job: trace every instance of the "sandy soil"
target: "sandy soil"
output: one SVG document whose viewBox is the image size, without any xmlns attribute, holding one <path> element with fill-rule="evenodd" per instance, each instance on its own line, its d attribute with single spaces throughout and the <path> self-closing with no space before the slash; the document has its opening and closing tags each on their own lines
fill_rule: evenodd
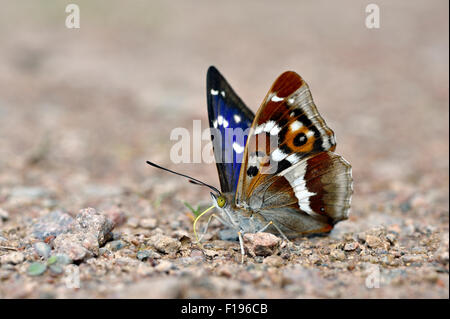
<svg viewBox="0 0 450 319">
<path fill-rule="evenodd" d="M 212 3 L 203 1 L 152 1 L 150 5 L 142 1 L 77 1 L 81 10 L 81 29 L 71 31 L 65 27 L 64 5 L 38 1 L 1 3 L 0 23 L 0 298 L 208 297 L 255 298 L 449 298 L 449 190 L 448 1 L 377 1 L 381 10 L 381 29 L 367 29 L 364 24 L 366 3 L 351 1 L 286 2 L 282 5 L 257 1 Z M 170 131 L 178 126 L 192 129 L 193 120 L 200 119 L 206 128 L 205 72 L 210 64 L 217 67 L 254 112 L 274 79 L 285 70 L 296 70 L 310 85 L 317 107 L 337 136 L 337 150 L 352 164 L 355 190 L 350 219 L 337 225 L 330 235 L 299 239 L 264 258 L 247 256 L 242 266 L 237 242 L 220 240 L 221 225 L 214 223 L 202 247 L 193 242 L 192 215 L 183 203 L 209 205 L 209 191 L 148 167 L 144 160 L 151 160 L 217 185 L 218 179 L 214 164 L 173 164 L 170 160 Z M 51 212 L 60 211 L 73 217 L 88 206 L 114 220 L 113 237 L 100 240 L 92 257 L 73 264 L 50 267 L 49 256 L 55 254 L 55 237 L 36 238 L 36 224 Z M 44 273 L 33 276 L 32 262 L 48 265 Z M 79 286 L 67 278 L 76 272 Z M 36 245 L 44 240 L 52 250 L 47 256 L 46 246 Z"/>
</svg>

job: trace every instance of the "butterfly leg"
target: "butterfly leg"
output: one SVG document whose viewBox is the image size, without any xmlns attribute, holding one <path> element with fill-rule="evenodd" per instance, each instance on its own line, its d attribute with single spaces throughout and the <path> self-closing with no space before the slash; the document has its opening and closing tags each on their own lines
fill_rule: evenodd
<svg viewBox="0 0 450 319">
<path fill-rule="evenodd" d="M 198 241 L 200 243 L 207 231 L 211 221 L 213 217 L 214 217 L 220 221 L 223 224 L 228 227 L 230 227 L 232 226 L 220 217 L 214 214 L 212 214 L 209 218 L 206 225 L 204 230 Z"/>
<path fill-rule="evenodd" d="M 242 234 L 239 230 L 238 234 L 240 246 L 241 252 L 241 264 L 245 263 L 244 262 L 245 251 L 244 246 Z"/>
<path fill-rule="evenodd" d="M 281 230 L 275 223 L 272 222 L 274 221 L 269 221 L 265 226 L 258 231 L 256 232 L 258 233 L 262 232 L 267 229 L 270 225 L 273 225 L 281 235 L 285 241 L 286 240 L 287 242 L 291 242 L 289 240 Z"/>
<path fill-rule="evenodd" d="M 273 224 L 273 222 L 271 221 L 268 223 L 262 228 L 258 231 L 257 232 L 257 233 L 264 232 L 269 226 Z"/>
</svg>

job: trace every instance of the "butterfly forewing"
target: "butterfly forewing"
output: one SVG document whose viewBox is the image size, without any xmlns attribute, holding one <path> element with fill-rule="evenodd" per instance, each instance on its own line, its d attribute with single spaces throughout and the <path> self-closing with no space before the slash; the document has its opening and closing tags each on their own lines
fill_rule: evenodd
<svg viewBox="0 0 450 319">
<path fill-rule="evenodd" d="M 257 182 L 270 177 L 261 175 L 275 175 L 283 170 L 316 153 L 335 149 L 335 140 L 333 131 L 328 127 L 323 119 L 319 114 L 313 100 L 308 86 L 300 76 L 294 72 L 288 71 L 279 76 L 272 86 L 265 98 L 253 122 L 244 157 L 244 164 L 240 174 L 239 195 L 244 199 L 250 196 Z"/>
<path fill-rule="evenodd" d="M 211 66 L 208 70 L 207 77 L 207 94 L 209 123 L 211 130 L 211 135 L 213 146 L 222 192 L 235 192 L 238 181 L 240 169 L 244 152 L 248 131 L 254 118 L 254 114 L 248 108 L 238 96 L 217 69 Z"/>
<path fill-rule="evenodd" d="M 349 206 L 352 182 L 350 165 L 338 155 L 332 153 L 336 146 L 334 134 L 317 111 L 308 86 L 298 74 L 289 71 L 282 74 L 271 87 L 254 119 L 244 154 L 244 158 L 236 194 L 236 206 L 249 206 L 253 209 L 258 209 L 267 218 L 274 215 L 276 210 L 281 214 L 288 214 L 292 224 L 285 231 L 301 233 L 304 229 L 322 231 L 338 220 L 346 218 Z M 294 220 L 301 217 L 304 223 Z M 281 219 L 286 225 L 286 218 Z"/>
</svg>

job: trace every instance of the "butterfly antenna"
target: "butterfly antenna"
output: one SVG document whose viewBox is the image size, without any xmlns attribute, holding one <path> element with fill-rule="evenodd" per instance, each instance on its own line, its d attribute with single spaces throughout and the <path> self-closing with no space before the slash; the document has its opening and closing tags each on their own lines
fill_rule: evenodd
<svg viewBox="0 0 450 319">
<path fill-rule="evenodd" d="M 154 167 L 161 169 L 174 174 L 177 175 L 182 176 L 189 179 L 189 182 L 196 185 L 200 185 L 205 186 L 211 189 L 217 193 L 217 194 L 221 194 L 221 193 L 218 189 L 211 185 L 205 183 L 201 181 L 187 175 L 180 173 L 174 171 L 167 168 L 162 167 L 152 162 L 148 161 L 146 161 L 147 164 Z"/>
</svg>

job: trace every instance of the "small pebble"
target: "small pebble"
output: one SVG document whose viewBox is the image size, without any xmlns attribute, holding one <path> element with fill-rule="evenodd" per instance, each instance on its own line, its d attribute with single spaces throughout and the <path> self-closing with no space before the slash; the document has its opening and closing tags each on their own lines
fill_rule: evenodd
<svg viewBox="0 0 450 319">
<path fill-rule="evenodd" d="M 277 252 L 281 242 L 281 239 L 274 235 L 270 233 L 256 233 L 252 234 L 248 233 L 244 235 L 244 244 L 248 251 L 251 256 L 267 256 L 275 254 Z"/>
<path fill-rule="evenodd" d="M 393 260 L 394 260 L 394 257 L 391 255 L 385 255 L 387 256 L 383 256 L 380 260 L 381 263 L 385 265 L 391 265 Z"/>
<path fill-rule="evenodd" d="M 138 260 L 145 261 L 149 258 L 151 254 L 150 255 L 150 251 L 146 250 L 143 250 L 139 251 L 136 255 L 136 257 Z"/>
<path fill-rule="evenodd" d="M 112 253 L 109 249 L 105 247 L 101 247 L 99 250 L 99 256 L 111 255 Z"/>
<path fill-rule="evenodd" d="M 113 222 L 106 216 L 98 212 L 93 208 L 86 208 L 81 210 L 76 217 L 77 223 L 74 223 L 74 226 L 71 231 L 73 233 L 83 233 L 87 235 L 93 235 L 97 240 L 99 245 L 102 245 L 109 240 L 112 236 L 111 232 L 114 227 Z"/>
<path fill-rule="evenodd" d="M 103 214 L 107 216 L 114 224 L 114 227 L 118 227 L 122 225 L 127 221 L 127 217 L 126 213 L 121 210 L 120 208 L 116 206 L 104 211 Z"/>
<path fill-rule="evenodd" d="M 154 251 L 150 250 L 141 250 L 136 254 L 136 258 L 142 261 L 146 261 L 148 259 L 160 259 L 161 257 L 161 255 Z"/>
<path fill-rule="evenodd" d="M 33 246 L 37 254 L 41 257 L 42 257 L 46 259 L 50 256 L 51 248 L 50 246 L 43 242 L 38 242 L 34 244 L 33 245 Z"/>
<path fill-rule="evenodd" d="M 210 258 L 213 258 L 218 255 L 217 251 L 216 251 L 212 249 L 204 249 L 203 252 L 205 255 L 206 256 Z"/>
<path fill-rule="evenodd" d="M 140 220 L 139 225 L 141 227 L 145 229 L 153 229 L 157 227 L 157 220 L 153 218 L 148 218 Z"/>
<path fill-rule="evenodd" d="M 112 251 L 117 251 L 123 248 L 127 244 L 121 240 L 115 240 L 106 244 L 106 248 Z"/>
<path fill-rule="evenodd" d="M 174 253 L 178 251 L 181 247 L 181 243 L 177 240 L 167 236 L 158 234 L 158 235 L 153 236 L 152 235 L 151 240 L 155 248 L 160 252 L 168 254 L 169 253 Z"/>
<path fill-rule="evenodd" d="M 233 273 L 234 273 L 232 268 L 228 265 L 221 265 L 217 268 L 217 272 L 219 276 L 228 277 L 226 278 L 231 278 Z"/>
<path fill-rule="evenodd" d="M 70 227 L 74 220 L 70 215 L 62 211 L 57 210 L 49 213 L 41 217 L 33 224 L 32 229 L 32 235 L 37 238 L 43 240 L 50 236 L 58 236 L 58 235 L 69 231 Z"/>
<path fill-rule="evenodd" d="M 357 238 L 359 242 L 364 243 L 365 243 L 366 239 L 366 234 L 365 232 L 361 232 L 357 234 Z"/>
<path fill-rule="evenodd" d="M 427 250 L 423 247 L 413 247 L 411 250 L 412 253 L 415 254 L 426 254 L 427 252 Z"/>
<path fill-rule="evenodd" d="M 55 239 L 54 244 L 55 250 L 60 254 L 64 254 L 68 256 L 72 260 L 77 261 L 81 261 L 89 258 L 93 256 L 93 252 L 84 247 L 83 242 L 77 235 L 73 234 L 61 234 Z"/>
<path fill-rule="evenodd" d="M 175 230 L 180 228 L 181 226 L 181 222 L 178 220 L 174 220 L 170 222 L 170 225 L 171 229 Z"/>
<path fill-rule="evenodd" d="M 9 218 L 9 213 L 6 211 L 0 208 L 0 220 L 7 221 Z"/>
<path fill-rule="evenodd" d="M 367 235 L 365 239 L 365 241 L 368 247 L 373 248 L 378 248 L 383 246 L 383 244 L 382 240 L 378 237 L 371 235 Z"/>
<path fill-rule="evenodd" d="M 357 249 L 359 245 L 357 242 L 350 242 L 345 244 L 344 249 L 346 251 L 353 251 Z"/>
<path fill-rule="evenodd" d="M 139 220 L 137 218 L 131 217 L 127 220 L 127 224 L 129 227 L 136 228 L 139 226 Z"/>
<path fill-rule="evenodd" d="M 395 234 L 391 233 L 390 233 L 386 235 L 386 238 L 391 245 L 394 245 L 396 240 L 396 238 Z"/>
<path fill-rule="evenodd" d="M 0 259 L 0 264 L 18 264 L 23 262 L 25 258 L 24 254 L 20 252 L 13 252 L 6 255 L 1 256 Z"/>
<path fill-rule="evenodd" d="M 281 267 L 279 266 L 283 265 L 283 258 L 279 257 L 281 256 L 271 255 L 273 256 L 269 256 L 265 258 L 264 257 L 263 264 L 274 267 Z"/>
<path fill-rule="evenodd" d="M 71 226 L 69 232 L 58 235 L 53 242 L 53 246 L 57 252 L 67 254 L 73 261 L 82 261 L 97 255 L 99 254 L 99 247 L 112 238 L 112 230 L 114 226 L 113 222 L 106 216 L 97 212 L 94 208 L 87 208 L 86 209 L 82 209 L 76 217 L 76 221 Z"/>
<path fill-rule="evenodd" d="M 301 255 L 304 256 L 308 256 L 312 254 L 312 250 L 310 249 L 305 249 L 301 251 Z"/>
<path fill-rule="evenodd" d="M 401 258 L 405 264 L 416 263 L 422 262 L 424 261 L 424 257 L 421 255 L 414 255 L 408 254 L 401 257 Z"/>
<path fill-rule="evenodd" d="M 173 263 L 169 261 L 165 260 L 161 260 L 157 266 L 155 266 L 155 270 L 159 272 L 167 272 L 173 268 Z"/>
<path fill-rule="evenodd" d="M 136 258 L 142 261 L 145 261 L 149 259 L 160 259 L 161 257 L 162 256 L 158 253 L 152 250 L 146 250 L 148 249 L 137 251 Z"/>
<path fill-rule="evenodd" d="M 340 250 L 336 249 L 332 251 L 331 250 L 330 257 L 333 261 L 334 260 L 342 261 L 346 259 L 346 256 L 344 252 Z"/>
</svg>

